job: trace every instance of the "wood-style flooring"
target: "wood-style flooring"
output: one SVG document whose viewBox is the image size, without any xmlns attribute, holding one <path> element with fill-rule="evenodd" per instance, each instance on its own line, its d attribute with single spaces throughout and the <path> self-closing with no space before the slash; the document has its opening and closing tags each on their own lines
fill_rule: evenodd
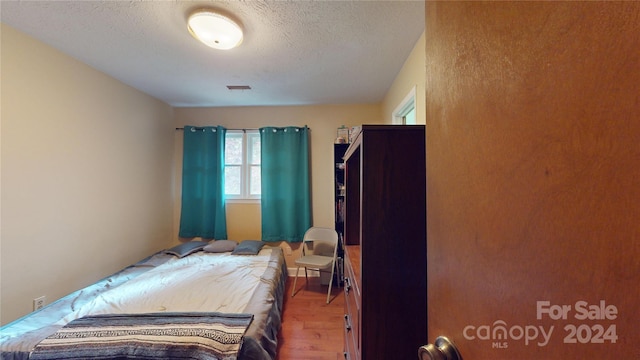
<svg viewBox="0 0 640 360">
<path fill-rule="evenodd" d="M 297 291 L 294 297 L 290 297 L 294 278 L 290 276 L 287 280 L 283 311 L 283 321 L 281 329 L 278 335 L 278 354 L 275 360 L 331 360 L 344 359 L 343 351 L 344 343 L 344 296 L 343 289 L 334 285 L 332 290 L 330 303 L 326 305 L 327 285 L 320 285 L 319 277 L 310 277 L 308 286 L 304 277 L 299 278 L 296 285 Z"/>
</svg>

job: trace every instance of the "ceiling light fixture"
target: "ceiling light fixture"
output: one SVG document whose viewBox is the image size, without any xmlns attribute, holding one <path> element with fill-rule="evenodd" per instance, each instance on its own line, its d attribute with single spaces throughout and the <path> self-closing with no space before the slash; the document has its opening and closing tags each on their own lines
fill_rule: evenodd
<svg viewBox="0 0 640 360">
<path fill-rule="evenodd" d="M 243 39 L 243 32 L 240 26 L 234 21 L 228 17 L 220 14 L 212 10 L 198 10 L 191 14 L 188 19 L 188 28 L 191 34 L 197 39 L 206 45 L 213 48 L 226 50 L 231 49 L 239 45 Z"/>
</svg>

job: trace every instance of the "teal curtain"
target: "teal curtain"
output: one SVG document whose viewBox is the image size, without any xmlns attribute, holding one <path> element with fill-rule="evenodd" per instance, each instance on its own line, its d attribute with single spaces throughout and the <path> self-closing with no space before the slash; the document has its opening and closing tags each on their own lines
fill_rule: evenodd
<svg viewBox="0 0 640 360">
<path fill-rule="evenodd" d="M 181 215 L 179 233 L 179 237 L 200 237 L 210 239 L 227 239 L 225 204 L 224 193 L 224 154 L 226 129 L 220 126 L 214 127 L 204 127 L 184 126 L 184 132 Z"/>
<path fill-rule="evenodd" d="M 269 127 L 260 128 L 261 148 L 261 196 L 262 240 L 267 241 L 278 241 L 301 242 L 305 232 L 312 224 L 311 209 L 310 180 L 308 134 L 309 130 L 306 126 L 302 128 L 296 127 L 287 127 L 283 128 Z"/>
</svg>

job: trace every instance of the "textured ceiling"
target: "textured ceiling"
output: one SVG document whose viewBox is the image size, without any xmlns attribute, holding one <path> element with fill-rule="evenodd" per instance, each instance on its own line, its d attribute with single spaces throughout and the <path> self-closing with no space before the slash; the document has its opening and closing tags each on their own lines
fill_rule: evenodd
<svg viewBox="0 0 640 360">
<path fill-rule="evenodd" d="M 0 11 L 2 22 L 26 33 L 95 68 L 127 84 L 174 106 L 228 106 L 375 103 L 381 101 L 424 29 L 424 1 L 11 1 L 1 0 Z M 194 40 L 187 31 L 186 18 L 192 10 L 203 7 L 218 8 L 231 14 L 241 22 L 246 33 L 241 47 L 228 51 L 213 50 Z M 226 85 L 250 85 L 252 90 L 230 91 Z"/>
</svg>

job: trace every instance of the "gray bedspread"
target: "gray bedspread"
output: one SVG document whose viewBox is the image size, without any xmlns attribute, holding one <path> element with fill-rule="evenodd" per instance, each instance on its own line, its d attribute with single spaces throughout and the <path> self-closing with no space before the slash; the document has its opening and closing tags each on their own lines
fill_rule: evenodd
<svg viewBox="0 0 640 360">
<path fill-rule="evenodd" d="M 237 357 L 242 360 L 272 360 L 276 356 L 277 336 L 281 323 L 282 305 L 287 272 L 281 248 L 266 246 L 257 257 L 238 257 L 229 261 L 228 255 L 220 256 L 221 264 L 214 262 L 198 266 L 209 266 L 206 271 L 195 271 L 192 265 L 215 258 L 202 253 L 193 254 L 178 260 L 170 255 L 158 253 L 109 277 L 65 297 L 53 303 L 41 310 L 0 328 L 0 338 L 1 360 L 26 360 L 36 345 L 74 319 L 106 313 L 98 305 L 102 302 L 123 301 L 122 308 L 107 313 L 206 312 L 231 313 L 247 313 L 253 315 L 253 320 L 247 330 Z M 141 284 L 153 283 L 152 274 L 163 270 L 171 275 L 176 272 L 171 267 L 187 270 L 187 275 L 161 279 L 159 288 L 175 289 L 173 296 L 186 299 L 185 304 L 172 304 L 172 298 L 156 304 L 152 303 L 146 304 L 151 311 L 144 307 L 137 308 L 139 296 L 134 293 Z M 244 294 L 228 299 L 224 298 L 226 292 L 237 285 L 243 289 Z M 226 280 L 226 273 L 247 274 L 238 280 Z M 205 296 L 187 291 L 192 288 L 207 289 L 209 294 Z M 220 268 L 222 275 L 217 278 L 201 278 L 202 274 L 219 273 L 215 268 Z M 208 300 L 220 298 L 221 304 L 210 306 Z M 231 305 L 240 298 L 244 306 L 240 309 Z M 190 309 L 190 303 L 201 302 L 198 308 Z M 255 262 L 260 269 L 257 274 L 253 267 Z M 153 300 L 157 296 L 147 296 L 146 301 Z M 219 282 L 224 287 L 215 288 Z"/>
</svg>

